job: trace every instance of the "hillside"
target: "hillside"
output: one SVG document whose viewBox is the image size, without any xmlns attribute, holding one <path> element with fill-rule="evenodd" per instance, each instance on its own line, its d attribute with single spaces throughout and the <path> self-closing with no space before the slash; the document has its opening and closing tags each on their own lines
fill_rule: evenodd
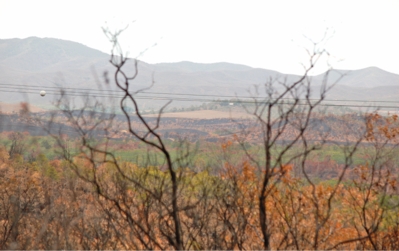
<svg viewBox="0 0 399 251">
<path fill-rule="evenodd" d="M 351 87 L 364 88 L 374 88 L 384 86 L 399 86 L 399 75 L 388 72 L 376 67 L 369 67 L 363 69 L 348 71 L 350 70 L 334 70 L 330 72 L 329 78 L 329 82 L 331 83 L 338 80 L 341 76 L 343 78 L 337 84 Z M 322 80 L 325 74 L 321 74 L 312 78 L 318 82 Z"/>
<path fill-rule="evenodd" d="M 112 90 L 112 87 L 102 85 L 102 77 L 105 70 L 111 75 L 114 71 L 108 60 L 108 55 L 78 43 L 58 39 L 30 37 L 25 39 L 6 39 L 0 40 L 0 93 L 2 102 L 14 103 L 27 100 L 32 103 L 41 107 L 50 107 L 53 99 L 50 92 L 46 98 L 42 98 L 37 94 L 40 86 L 44 89 L 66 87 L 79 92 L 84 88 L 97 89 L 100 84 L 103 88 Z M 250 89 L 255 85 L 262 85 L 271 78 L 292 82 L 300 77 L 295 75 L 285 75 L 272 70 L 254 68 L 243 65 L 224 63 L 203 64 L 188 62 L 149 64 L 139 61 L 139 74 L 135 81 L 134 88 L 139 89 L 150 85 L 154 81 L 151 92 L 155 92 L 212 95 L 248 95 Z M 399 98 L 399 75 L 390 73 L 376 67 L 370 67 L 363 69 L 350 71 L 346 70 L 334 70 L 330 75 L 330 83 L 335 82 L 343 73 L 344 75 L 337 85 L 328 95 L 328 99 L 395 100 Z M 142 100 L 143 108 L 155 108 L 166 101 Z M 175 101 L 171 106 L 188 106 L 202 103 L 202 101 Z M 324 74 L 312 77 L 312 81 L 316 87 L 322 82 Z M 133 59 L 125 66 L 129 73 L 133 73 Z M 39 86 L 31 91 L 27 90 L 25 86 Z M 162 95 L 164 97 L 174 99 L 169 95 Z M 22 84 L 25 88 L 18 88 Z"/>
</svg>

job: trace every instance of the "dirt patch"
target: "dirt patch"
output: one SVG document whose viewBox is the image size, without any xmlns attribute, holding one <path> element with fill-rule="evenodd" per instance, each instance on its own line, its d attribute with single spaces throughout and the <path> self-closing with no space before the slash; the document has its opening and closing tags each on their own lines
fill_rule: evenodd
<svg viewBox="0 0 399 251">
<path fill-rule="evenodd" d="M 168 118 L 180 118 L 201 119 L 208 119 L 227 118 L 232 118 L 236 119 L 243 118 L 251 118 L 251 115 L 242 112 L 226 111 L 205 110 L 202 110 L 198 111 L 177 112 L 173 113 L 164 113 L 161 117 Z M 157 115 L 145 115 L 148 117 L 154 117 Z"/>
<path fill-rule="evenodd" d="M 12 104 L 0 102 L 0 113 L 6 114 L 15 113 L 19 113 L 22 108 L 23 108 L 21 104 L 22 103 L 16 103 Z M 28 106 L 30 112 L 42 112 L 46 110 L 44 110 L 35 106 L 29 104 Z"/>
</svg>

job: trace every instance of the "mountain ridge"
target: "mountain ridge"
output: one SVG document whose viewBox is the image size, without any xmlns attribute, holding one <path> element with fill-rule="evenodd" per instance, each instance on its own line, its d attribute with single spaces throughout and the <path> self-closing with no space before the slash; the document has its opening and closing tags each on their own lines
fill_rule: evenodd
<svg viewBox="0 0 399 251">
<path fill-rule="evenodd" d="M 0 39 L 0 84 L 14 83 L 19 84 L 46 86 L 66 86 L 78 89 L 85 88 L 97 88 L 102 79 L 103 73 L 108 72 L 111 77 L 115 69 L 109 64 L 109 55 L 105 53 L 82 44 L 65 40 L 50 38 L 29 37 L 25 39 Z M 187 94 L 191 93 L 207 95 L 233 95 L 247 93 L 257 85 L 265 84 L 269 79 L 278 79 L 290 82 L 297 80 L 301 76 L 293 74 L 283 74 L 277 71 L 223 62 L 206 64 L 186 61 L 167 63 L 150 64 L 139 60 L 138 65 L 139 74 L 134 82 L 134 88 L 139 89 L 155 83 L 151 91 L 156 92 L 171 92 Z M 381 100 L 385 97 L 399 98 L 399 90 L 396 94 L 396 89 L 399 85 L 399 75 L 385 71 L 377 67 L 374 66 L 355 70 L 345 70 L 339 69 L 330 71 L 328 83 L 332 84 L 339 79 L 338 88 L 333 88 L 328 97 L 337 98 L 343 97 L 352 99 L 356 95 L 366 98 L 376 98 L 369 89 L 375 89 L 373 93 L 379 93 Z M 1 102 L 22 100 L 25 96 L 16 94 L 1 95 Z M 310 77 L 316 86 L 322 83 L 325 73 Z M 130 60 L 126 64 L 125 68 L 128 74 L 134 74 L 134 61 Z M 37 94 L 28 98 L 33 102 L 44 102 Z M 388 86 L 392 88 L 382 88 Z"/>
</svg>

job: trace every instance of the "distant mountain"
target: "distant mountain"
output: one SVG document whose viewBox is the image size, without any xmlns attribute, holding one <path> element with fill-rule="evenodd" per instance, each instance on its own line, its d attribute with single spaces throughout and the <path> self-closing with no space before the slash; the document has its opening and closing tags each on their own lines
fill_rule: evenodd
<svg viewBox="0 0 399 251">
<path fill-rule="evenodd" d="M 25 39 L 6 39 L 0 40 L 0 102 L 17 102 L 27 100 L 32 103 L 43 107 L 44 99 L 37 94 L 35 89 L 32 94 L 27 93 L 26 88 L 17 88 L 18 85 L 31 86 L 39 86 L 45 89 L 64 87 L 80 92 L 84 89 L 97 89 L 99 85 L 107 90 L 115 87 L 103 85 L 103 73 L 108 71 L 108 75 L 112 80 L 115 69 L 109 64 L 109 55 L 81 44 L 74 42 L 50 38 L 29 37 Z M 184 61 L 185 62 L 150 64 L 139 62 L 139 73 L 133 84 L 133 89 L 139 89 L 150 85 L 154 81 L 151 92 L 215 95 L 248 96 L 254 85 L 261 85 L 272 79 L 278 78 L 282 81 L 293 82 L 301 76 L 293 75 L 286 75 L 275 71 L 251 67 L 237 64 L 223 63 L 202 64 Z M 350 71 L 346 70 L 332 70 L 329 75 L 329 83 L 333 83 L 342 76 L 336 87 L 332 89 L 327 98 L 336 99 L 370 99 L 374 100 L 399 99 L 399 75 L 387 72 L 376 67 L 370 67 L 363 69 Z M 164 103 L 164 101 L 140 100 L 144 107 L 149 108 L 156 104 Z M 310 77 L 315 86 L 321 85 L 324 74 Z M 133 59 L 126 64 L 125 68 L 129 74 L 133 74 L 134 70 Z M 183 105 L 188 106 L 194 104 L 194 97 L 192 101 L 180 102 L 174 102 L 173 105 Z M 163 95 L 167 97 L 173 99 L 172 95 Z M 48 95 L 45 100 L 49 100 Z"/>
<path fill-rule="evenodd" d="M 71 66 L 75 66 L 79 63 L 86 63 L 89 61 L 93 62 L 107 58 L 107 54 L 101 52 L 78 43 L 59 39 L 47 38 L 30 37 L 25 39 L 14 39 L 0 40 L 0 64 L 5 65 L 11 68 L 26 71 L 41 71 L 47 69 L 54 69 L 58 70 L 57 67 L 60 64 L 70 63 Z"/>
<path fill-rule="evenodd" d="M 159 63 L 153 65 L 153 69 L 160 72 L 168 71 L 171 72 L 199 72 L 222 71 L 245 71 L 253 69 L 248 66 L 236 64 L 226 63 L 213 63 L 207 64 L 199 63 L 195 63 L 187 61 L 172 63 Z"/>
<path fill-rule="evenodd" d="M 329 82 L 331 83 L 336 81 L 341 78 L 338 84 L 353 87 L 370 88 L 374 88 L 384 86 L 399 86 L 399 75 L 388 72 L 376 67 L 370 67 L 362 69 L 349 71 L 350 70 L 332 70 L 329 75 Z M 323 74 L 316 76 L 312 78 L 317 81 L 321 81 L 325 74 Z"/>
</svg>

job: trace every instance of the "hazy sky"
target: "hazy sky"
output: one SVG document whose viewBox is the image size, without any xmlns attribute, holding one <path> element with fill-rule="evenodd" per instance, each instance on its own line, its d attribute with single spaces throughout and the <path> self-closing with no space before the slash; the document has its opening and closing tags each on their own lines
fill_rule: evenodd
<svg viewBox="0 0 399 251">
<path fill-rule="evenodd" d="M 229 62 L 275 70 L 285 73 L 303 73 L 301 63 L 307 63 L 304 48 L 311 48 L 311 43 L 304 36 L 316 41 L 321 39 L 326 30 L 331 37 L 324 47 L 331 55 L 329 61 L 335 69 L 357 69 L 374 66 L 399 74 L 399 1 L 285 1 L 123 1 L 85 1 L 61 0 L 37 1 L 0 0 L 0 38 L 25 38 L 31 36 L 60 38 L 75 41 L 108 53 L 111 47 L 103 33 L 101 27 L 107 26 L 113 30 L 131 24 L 121 38 L 123 48 L 134 57 L 147 48 L 149 48 L 140 59 L 149 63 L 187 61 L 206 63 L 219 62 Z M 323 71 L 327 64 L 323 60 L 315 73 Z"/>
</svg>

